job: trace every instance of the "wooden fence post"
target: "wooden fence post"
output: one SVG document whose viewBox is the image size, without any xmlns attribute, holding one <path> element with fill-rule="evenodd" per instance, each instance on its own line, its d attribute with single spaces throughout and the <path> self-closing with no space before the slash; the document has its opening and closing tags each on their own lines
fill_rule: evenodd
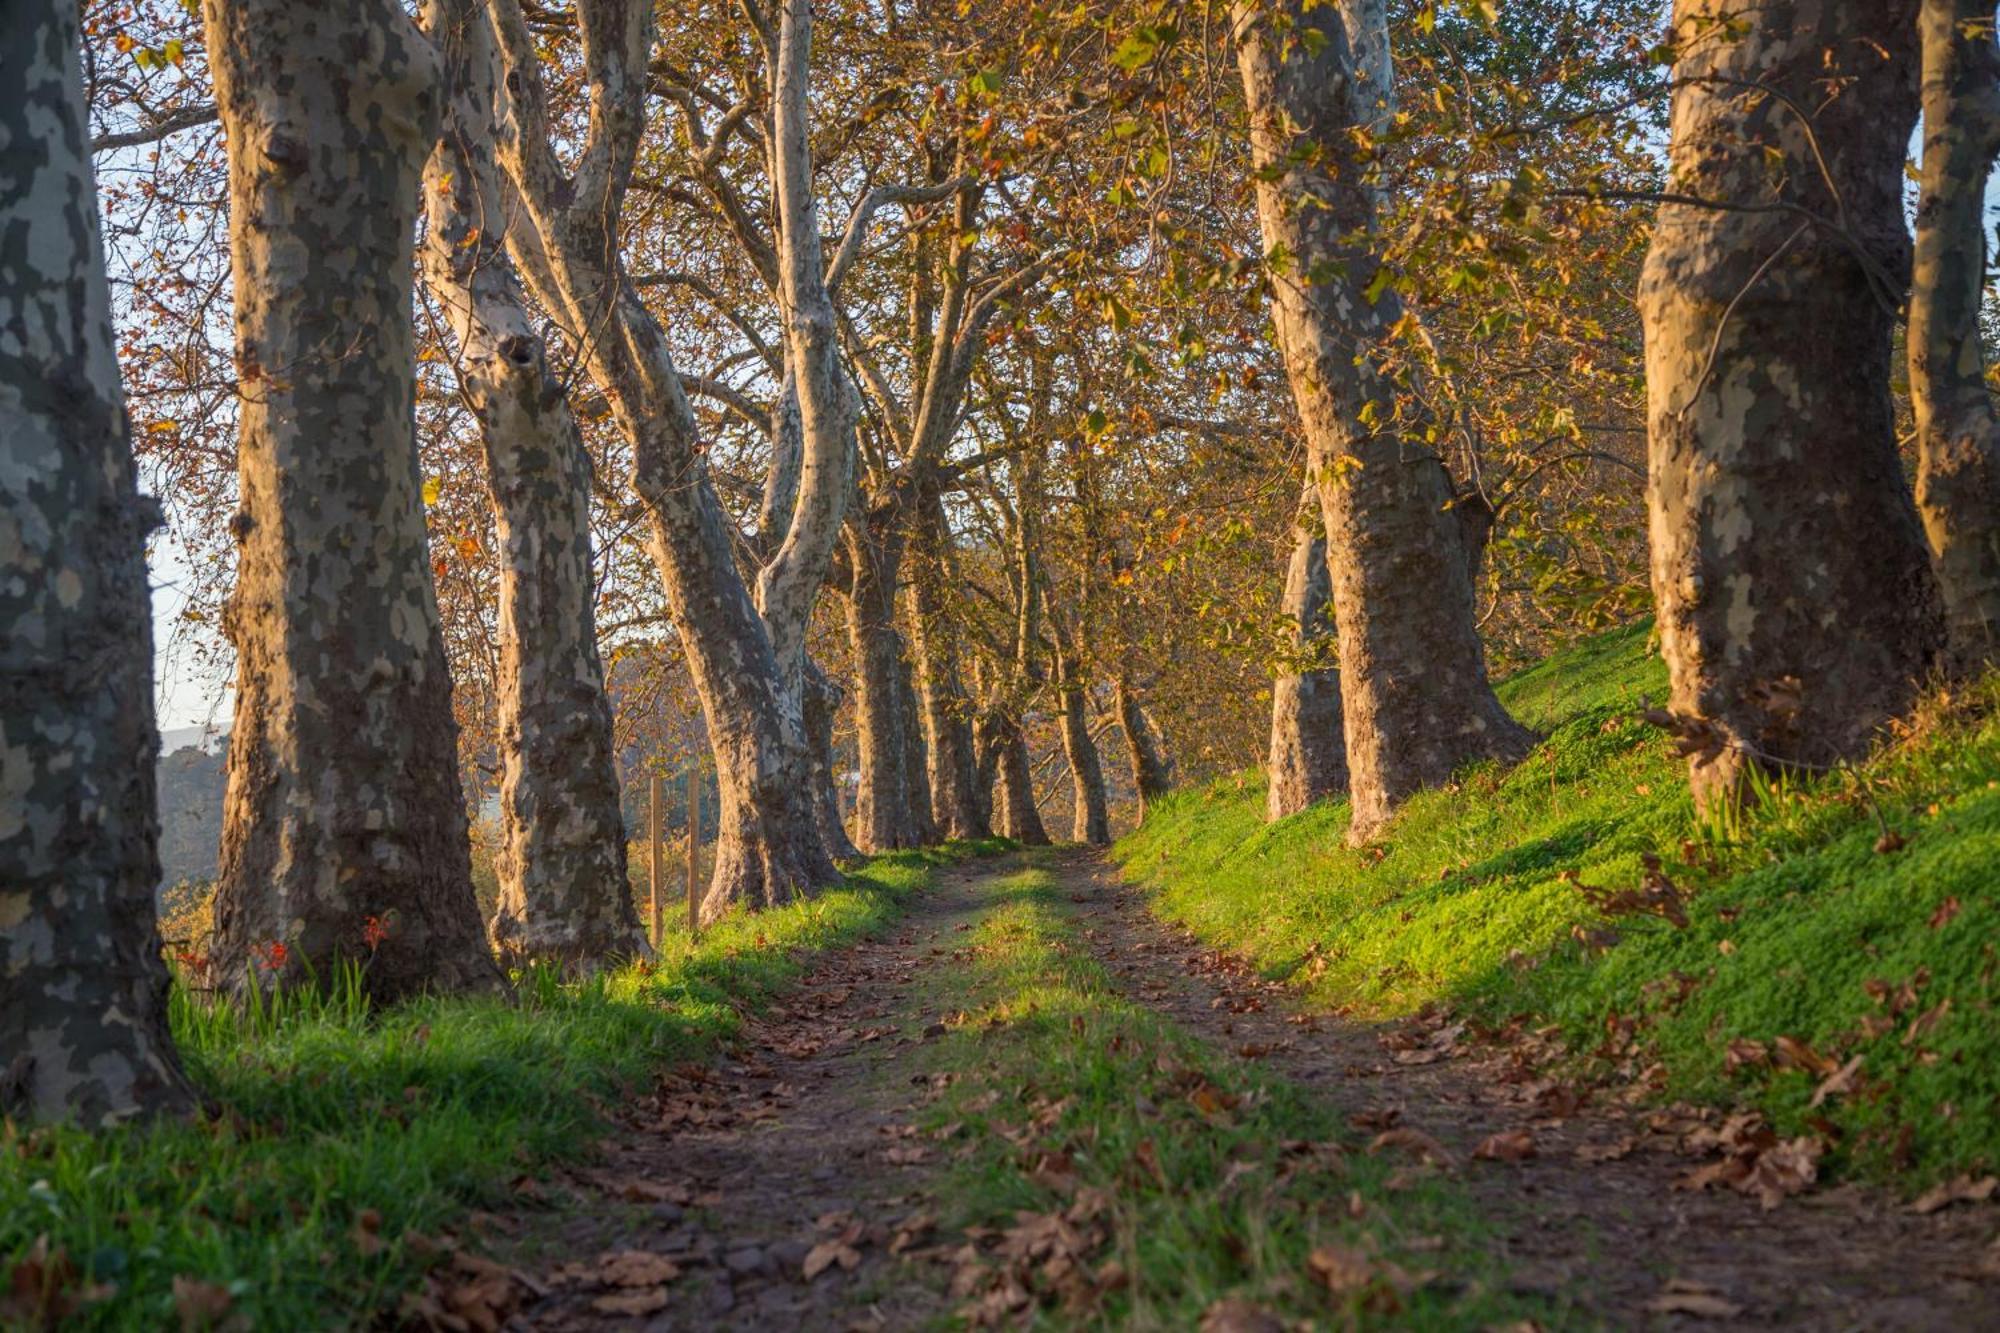
<svg viewBox="0 0 2000 1333">
<path fill-rule="evenodd" d="M 651 942 L 656 949 L 660 946 L 663 930 L 663 779 L 655 772 L 649 778 L 649 869 Z"/>
<path fill-rule="evenodd" d="M 698 870 L 701 824 L 701 800 L 700 767 L 698 763 L 690 766 L 688 778 L 688 797 L 687 904 L 690 938 L 699 938 L 699 905 Z"/>
</svg>

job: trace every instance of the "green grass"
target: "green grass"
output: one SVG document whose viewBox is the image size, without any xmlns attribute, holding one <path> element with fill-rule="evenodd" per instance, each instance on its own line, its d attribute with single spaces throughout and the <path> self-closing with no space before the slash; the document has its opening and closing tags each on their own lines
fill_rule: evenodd
<svg viewBox="0 0 2000 1333">
<path fill-rule="evenodd" d="M 1075 936 L 1053 876 L 1033 867 L 993 884 L 993 908 L 971 935 L 947 937 L 970 950 L 933 1002 L 967 1005 L 934 1060 L 953 1080 L 920 1124 L 931 1131 L 962 1124 L 949 1143 L 971 1143 L 940 1192 L 954 1211 L 947 1229 L 981 1226 L 1004 1229 L 1105 1192 L 1104 1243 L 1085 1256 L 1085 1270 L 1100 1276 L 1106 1263 L 1119 1265 L 1123 1283 L 1064 1301 L 1061 1277 L 1033 1262 L 1023 1276 L 1040 1297 L 1036 1326 L 1189 1329 L 1222 1297 L 1250 1300 L 1290 1318 L 1355 1315 L 1363 1325 L 1427 1329 L 1483 1328 L 1533 1312 L 1507 1293 L 1480 1247 L 1479 1224 L 1448 1178 L 1426 1170 L 1389 1184 L 1406 1160 L 1362 1155 L 1356 1135 L 1295 1089 L 1121 997 Z M 1314 1279 L 1307 1256 L 1327 1244 L 1364 1252 L 1371 1262 L 1436 1273 L 1438 1281 L 1397 1295 L 1389 1279 L 1337 1296 Z M 1309 1144 L 1334 1146 L 1318 1159 L 1300 1149 Z M 1043 1172 L 1052 1155 L 1070 1169 Z"/>
<path fill-rule="evenodd" d="M 946 851 L 877 857 L 837 889 L 785 909 L 723 921 L 692 944 L 684 934 L 668 936 L 656 963 L 569 986 L 544 973 L 523 977 L 518 1002 L 434 999 L 373 1015 L 342 985 L 325 997 L 289 995 L 260 1012 L 201 1006 L 180 992 L 173 1007 L 176 1035 L 192 1078 L 225 1111 L 216 1119 L 94 1134 L 72 1129 L 0 1130 L 0 1273 L 10 1270 L 43 1235 L 76 1263 L 81 1281 L 113 1288 L 73 1317 L 77 1327 L 152 1329 L 179 1325 L 172 1285 L 180 1277 L 226 1286 L 249 1327 L 357 1327 L 396 1302 L 422 1269 L 421 1247 L 405 1239 L 452 1225 L 471 1208 L 504 1204 L 516 1176 L 591 1153 L 602 1123 L 598 1108 L 663 1064 L 706 1057 L 738 1029 L 739 1014 L 785 989 L 812 955 L 881 929 L 940 863 L 976 849 Z M 366 1210 L 380 1217 L 378 1251 L 359 1225 Z"/>
<path fill-rule="evenodd" d="M 1511 772 L 1480 768 L 1412 801 L 1377 848 L 1345 849 L 1346 803 L 1328 803 L 1271 826 L 1262 822 L 1263 791 L 1253 776 L 1174 795 L 1116 850 L 1129 876 L 1148 886 L 1160 912 L 1305 988 L 1319 1003 L 1379 1017 L 1445 1001 L 1496 1020 L 1518 1015 L 1562 1025 L 1578 1048 L 1595 1047 L 1612 1023 L 1635 1023 L 1640 1059 L 1665 1062 L 1665 1095 L 1763 1107 L 1784 1130 L 1831 1132 L 1838 1163 L 1919 1186 L 1948 1173 L 2000 1166 L 2000 1025 L 1993 1016 L 2000 935 L 2000 679 L 1927 702 L 1922 718 L 1856 770 L 1763 791 L 1740 819 L 1698 821 L 1668 742 L 1629 714 L 1643 700 L 1664 698 L 1666 677 L 1642 625 L 1600 636 L 1508 681 L 1500 692 L 1515 713 L 1548 733 L 1547 743 Z M 1816 1076 L 1765 1064 L 1726 1069 L 1729 1041 L 1785 1037 L 1841 1060 L 1862 1056 L 1862 1087 L 1810 1111 Z M 1687 930 L 1649 916 L 1604 920 L 1570 881 L 1617 890 L 1639 885 L 1648 853 L 1692 900 Z M 1894 1014 L 1875 992 L 1916 984 L 1916 1003 Z M 1914 1017 L 1948 1001 L 1936 1024 L 1906 1041 Z M 1881 819 L 1907 844 L 1878 853 Z M 1619 936 L 1607 950 L 1581 938 L 1609 925 Z"/>
</svg>

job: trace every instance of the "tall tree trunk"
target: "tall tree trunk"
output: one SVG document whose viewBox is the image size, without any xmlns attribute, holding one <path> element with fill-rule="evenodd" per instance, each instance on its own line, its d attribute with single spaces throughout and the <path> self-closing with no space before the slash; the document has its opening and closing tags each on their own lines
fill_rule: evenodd
<svg viewBox="0 0 2000 1333">
<path fill-rule="evenodd" d="M 1670 150 L 1675 196 L 1715 203 L 1670 202 L 1662 207 L 1642 280 L 1650 428 L 1649 495 L 1653 583 L 1674 711 L 1691 752 L 1691 782 L 1699 803 L 1730 798 L 1746 765 L 1829 764 L 1864 751 L 1882 720 L 1907 706 L 1941 646 L 1942 620 L 1922 533 L 1898 461 L 1888 381 L 1891 337 L 1910 257 L 1901 211 L 1901 171 L 1916 112 L 1915 0 L 1860 5 L 1812 0 L 1745 12 L 1731 0 L 1677 0 L 1673 17 L 1685 45 L 1676 71 Z M 1714 35 L 1741 15 L 1751 26 L 1739 37 Z"/>
<path fill-rule="evenodd" d="M 239 571 L 224 623 L 239 657 L 218 885 L 213 967 L 228 986 L 310 973 L 327 982 L 341 963 L 362 962 L 367 992 L 384 1001 L 420 992 L 500 989 L 473 895 L 450 690 L 422 517 L 413 410 L 412 263 L 417 180 L 438 128 L 437 58 L 394 0 L 306 7 L 274 0 L 207 0 L 205 19 L 220 116 L 228 141 L 239 399 Z"/>
<path fill-rule="evenodd" d="M 11 0 L 0 17 L 0 247 L 0 453 L 0 867 L 0 1114 L 100 1126 L 193 1105 L 167 1027 L 168 974 L 160 956 L 153 897 L 160 873 L 154 779 L 159 747 L 153 708 L 151 612 L 143 549 L 159 508 L 138 494 L 117 364 L 79 64 L 79 9 L 73 0 Z"/>
<path fill-rule="evenodd" d="M 809 658 L 806 663 L 804 714 L 812 771 L 814 815 L 822 839 L 830 853 L 838 860 L 853 861 L 861 859 L 862 854 L 850 839 L 842 822 L 837 792 L 833 728 L 841 697 L 839 687 Z"/>
<path fill-rule="evenodd" d="M 900 691 L 902 644 L 894 626 L 895 590 L 900 568 L 902 536 L 894 515 L 877 512 L 855 516 L 850 525 L 851 575 L 848 602 L 850 640 L 856 671 L 857 786 L 854 842 L 866 852 L 873 853 L 919 845 L 911 817 L 912 797 L 903 729 L 905 717 Z"/>
<path fill-rule="evenodd" d="M 1165 744 L 1139 692 L 1122 674 L 1113 680 L 1114 701 L 1119 717 L 1139 807 L 1138 817 L 1142 823 L 1154 805 L 1172 789 L 1173 771 Z"/>
<path fill-rule="evenodd" d="M 931 788 L 921 703 L 915 687 L 913 666 L 906 654 L 899 653 L 896 660 L 897 696 L 900 708 L 899 728 L 904 747 L 903 769 L 909 822 L 914 846 L 929 846 L 939 841 L 938 827 L 933 817 L 929 797 Z"/>
<path fill-rule="evenodd" d="M 970 702 L 964 691 L 944 590 L 954 574 L 940 498 L 934 485 L 923 488 L 915 525 L 915 565 L 909 585 L 910 639 L 917 679 L 932 816 L 941 836 L 951 839 L 973 839 L 990 836 L 975 793 L 977 775 L 970 721 Z"/>
<path fill-rule="evenodd" d="M 1034 791 L 1031 757 L 1019 721 L 1009 717 L 998 720 L 994 739 L 996 758 L 996 793 L 993 820 L 1000 835 L 1026 846 L 1046 846 L 1051 842 L 1040 817 Z"/>
<path fill-rule="evenodd" d="M 1932 550 L 1945 612 L 1951 666 L 1963 672 L 2000 660 L 2000 432 L 1986 379 L 1980 324 L 1986 272 L 1983 218 L 1987 179 L 2000 143 L 2000 46 L 1995 43 L 1993 4 L 1972 0 L 1924 0 L 1921 11 L 1923 152 L 1908 336 L 1911 384 L 1919 451 L 1916 497 Z"/>
<path fill-rule="evenodd" d="M 1110 844 L 1107 800 L 1100 756 L 1090 728 L 1089 689 L 1082 665 L 1075 653 L 1058 650 L 1056 655 L 1057 689 L 1061 705 L 1061 729 L 1064 752 L 1072 778 L 1073 796 L 1072 841 L 1094 846 Z"/>
<path fill-rule="evenodd" d="M 1392 341 L 1404 310 L 1392 287 L 1372 293 L 1381 262 L 1371 241 L 1375 204 L 1352 133 L 1374 121 L 1379 109 L 1356 90 L 1347 37 L 1337 10 L 1303 0 L 1237 5 L 1234 12 L 1240 71 L 1249 111 L 1259 217 L 1267 252 L 1285 257 L 1272 274 L 1274 320 L 1321 490 L 1343 669 L 1343 707 L 1353 805 L 1350 842 L 1376 835 L 1404 798 L 1474 760 L 1519 758 L 1534 739 L 1499 705 L 1487 677 L 1468 569 L 1450 502 L 1455 490 L 1441 460 L 1426 442 L 1435 434 L 1427 407 L 1394 376 Z"/>
<path fill-rule="evenodd" d="M 655 7 L 637 0 L 594 0 L 574 6 L 590 105 L 589 127 L 568 161 L 558 157 L 537 42 L 517 0 L 489 0 L 502 66 L 505 101 L 501 157 L 522 212 L 508 228 L 508 246 L 537 300 L 562 322 L 633 452 L 633 485 L 647 514 L 649 544 L 702 706 L 716 766 L 719 800 L 715 869 L 701 911 L 710 919 L 735 905 L 774 906 L 834 881 L 839 874 L 818 831 L 804 718 L 802 675 L 780 665 L 794 656 L 790 624 L 773 640 L 777 620 L 810 612 L 812 551 L 791 546 L 797 561 L 760 606 L 737 566 L 735 536 L 715 490 L 699 431 L 662 328 L 626 277 L 620 252 L 621 206 L 643 135 Z M 835 491 L 807 478 L 803 470 L 791 524 L 822 529 L 820 508 Z M 817 550 L 819 534 L 800 538 Z"/>
<path fill-rule="evenodd" d="M 428 285 L 446 312 L 459 348 L 459 380 L 481 428 L 501 556 L 499 689 L 502 841 L 497 863 L 500 897 L 489 933 L 503 956 L 587 966 L 649 952 L 631 897 L 609 705 L 594 624 L 595 589 L 589 521 L 590 464 L 562 388 L 550 372 L 544 346 L 525 308 L 505 245 L 506 210 L 493 157 L 494 56 L 483 10 L 474 0 L 426 0 L 426 24 L 445 62 L 444 131 L 424 175 L 429 238 L 423 256 Z"/>
<path fill-rule="evenodd" d="M 1334 613 L 1330 602 L 1326 542 L 1316 513 L 1303 513 L 1295 530 L 1282 604 L 1290 660 L 1274 682 L 1271 734 L 1267 770 L 1267 822 L 1285 818 L 1344 791 L 1348 781 L 1339 670 L 1328 662 L 1334 640 Z"/>
</svg>

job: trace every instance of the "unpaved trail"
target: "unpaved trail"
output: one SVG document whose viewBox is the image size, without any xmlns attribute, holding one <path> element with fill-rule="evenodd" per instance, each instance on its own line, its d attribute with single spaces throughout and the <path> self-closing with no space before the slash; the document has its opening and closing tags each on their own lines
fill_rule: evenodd
<svg viewBox="0 0 2000 1333">
<path fill-rule="evenodd" d="M 747 1027 L 745 1044 L 713 1069 L 679 1071 L 626 1111 L 607 1158 L 583 1180 L 587 1194 L 556 1235 L 537 1238 L 538 1257 L 515 1257 L 544 1290 L 509 1319 L 510 1330 L 903 1329 L 924 1326 L 949 1309 L 942 1270 L 892 1256 L 903 1223 L 926 1212 L 934 1153 L 904 1137 L 920 1094 L 917 1054 L 936 1015 L 922 1010 L 917 974 L 988 908 L 980 886 L 1019 865 L 1011 856 L 942 869 L 887 936 L 825 956 L 783 1001 Z M 623 1254 L 643 1257 L 624 1260 L 628 1285 L 604 1282 Z M 680 1271 L 662 1281 L 662 1258 Z M 826 1268 L 807 1280 L 808 1259 Z"/>
<path fill-rule="evenodd" d="M 1429 1134 L 1449 1150 L 1453 1170 L 1487 1220 L 1516 1286 L 1583 1322 L 1627 1329 L 1974 1330 L 2000 1328 L 2000 1276 L 1985 1275 L 2000 1209 L 1959 1207 L 1921 1217 L 1869 1191 L 1846 1185 L 1794 1195 L 1768 1211 L 1747 1195 L 1676 1189 L 1676 1182 L 1700 1162 L 1682 1153 L 1690 1118 L 1597 1095 L 1574 1107 L 1576 1091 L 1529 1071 L 1503 1051 L 1302 1012 L 1289 990 L 1159 921 L 1098 857 L 1067 851 L 1054 862 L 1094 955 L 1132 998 L 1322 1098 L 1367 1132 L 1393 1125 Z M 1494 1136 L 1526 1133 L 1534 1154 L 1519 1161 L 1475 1160 L 1474 1149 Z"/>
<path fill-rule="evenodd" d="M 1560 1325 L 1659 1329 L 1966 1330 L 2000 1328 L 2000 1283 L 1978 1277 L 2000 1210 L 1956 1207 L 1923 1218 L 1853 1186 L 1807 1191 L 1765 1212 L 1752 1197 L 1674 1188 L 1696 1161 L 1677 1150 L 1685 1133 L 1648 1131 L 1656 1112 L 1600 1093 L 1587 1103 L 1502 1052 L 1425 1029 L 1385 1029 L 1300 1011 L 1290 992 L 1158 921 L 1094 854 L 1070 850 L 1032 859 L 1055 874 L 1084 942 L 1128 998 L 1307 1091 L 1369 1135 L 1391 1125 L 1433 1137 L 1451 1157 L 1447 1169 L 1480 1212 L 1515 1288 L 1543 1303 Z M 924 1043 L 940 1033 L 938 966 L 994 903 L 986 885 L 1021 869 L 1020 855 L 944 869 L 889 936 L 825 956 L 790 996 L 747 1029 L 745 1045 L 711 1069 L 679 1070 L 621 1112 L 604 1161 L 570 1183 L 581 1198 L 555 1229 L 509 1246 L 515 1280 L 533 1289 L 504 1325 L 517 1330 L 868 1330 L 934 1327 L 959 1304 L 946 1295 L 947 1268 L 908 1260 L 906 1222 L 952 1209 L 936 1196 L 939 1152 L 910 1135 L 927 1082 Z M 1535 1152 L 1521 1161 L 1477 1160 L 1473 1149 L 1493 1136 L 1526 1133 Z"/>
</svg>

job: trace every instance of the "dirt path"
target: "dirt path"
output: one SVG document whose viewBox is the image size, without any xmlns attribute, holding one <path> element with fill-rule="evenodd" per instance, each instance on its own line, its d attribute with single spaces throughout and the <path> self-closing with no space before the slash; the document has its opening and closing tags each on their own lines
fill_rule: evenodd
<svg viewBox="0 0 2000 1333">
<path fill-rule="evenodd" d="M 1449 1027 L 1382 1029 L 1301 1014 L 1287 990 L 1161 923 L 1097 858 L 1070 851 L 1056 862 L 1096 958 L 1132 995 L 1213 1043 L 1261 1061 L 1267 1069 L 1324 1097 L 1363 1131 L 1410 1128 L 1440 1141 L 1493 1229 L 1517 1286 L 1582 1319 L 1615 1327 L 1960 1330 L 2000 1327 L 2000 1281 L 1978 1279 L 1996 1223 L 1990 1208 L 1951 1208 L 1923 1217 L 1851 1186 L 1807 1191 L 1767 1211 L 1745 1194 L 1678 1189 L 1675 1182 L 1702 1163 L 1685 1150 L 1726 1132 L 1722 1119 L 1637 1109 L 1598 1097 L 1576 1107 L 1577 1091 L 1543 1077 L 1507 1052 L 1457 1040 Z M 1497 1136 L 1494 1149 L 1507 1157 L 1531 1142 L 1534 1154 L 1521 1160 L 1477 1160 L 1474 1149 Z"/>
<path fill-rule="evenodd" d="M 690 1069 L 670 1076 L 625 1115 L 608 1159 L 582 1183 L 594 1191 L 557 1234 L 538 1237 L 535 1254 L 515 1257 L 541 1290 L 506 1325 L 523 1330 L 900 1329 L 921 1326 L 949 1308 L 941 1271 L 894 1258 L 899 1228 L 927 1211 L 929 1169 L 905 1136 L 921 1089 L 912 1085 L 917 1053 L 937 1016 L 922 1010 L 916 974 L 985 910 L 980 885 L 1016 866 L 1012 858 L 943 869 L 889 938 L 854 946 L 822 961 L 790 996 L 747 1029 L 745 1046 L 712 1070 Z"/>
</svg>

